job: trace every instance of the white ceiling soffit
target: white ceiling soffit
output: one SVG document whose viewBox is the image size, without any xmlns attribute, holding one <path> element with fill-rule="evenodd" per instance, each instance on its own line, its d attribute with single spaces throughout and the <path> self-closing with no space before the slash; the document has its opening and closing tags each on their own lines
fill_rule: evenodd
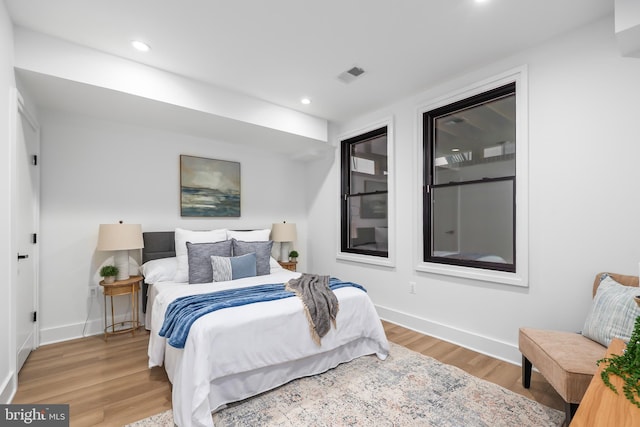
<svg viewBox="0 0 640 427">
<path fill-rule="evenodd" d="M 96 117 L 116 119 L 131 123 L 153 126 L 226 141 L 250 144 L 298 158 L 311 158 L 328 149 L 328 125 L 326 120 L 315 117 L 242 94 L 202 83 L 168 72 L 21 28 L 15 28 L 15 67 L 22 86 L 33 101 L 41 107 L 62 109 Z"/>
<path fill-rule="evenodd" d="M 272 152 L 276 152 L 297 160 L 306 161 L 321 157 L 335 149 L 325 142 L 255 125 L 245 122 L 209 114 L 204 112 L 100 87 L 68 80 L 27 70 L 16 69 L 16 75 L 20 86 L 28 88 L 30 95 L 34 93 L 40 108 L 60 110 L 96 118 L 184 134 L 232 143 L 241 143 L 245 145 Z"/>
<path fill-rule="evenodd" d="M 620 48 L 621 53 L 625 56 L 640 58 L 640 1 L 636 0 L 615 0 L 615 27 L 616 35 Z"/>
<path fill-rule="evenodd" d="M 16 25 L 153 67 L 333 121 L 343 122 L 431 87 L 451 77 L 495 61 L 612 14 L 614 0 L 491 0 L 480 3 L 472 0 L 328 0 L 324 1 L 292 0 L 241 0 L 235 1 L 191 0 L 184 2 L 169 0 L 4 0 L 10 15 Z M 346 85 L 336 76 L 355 65 L 366 70 L 366 76 Z M 131 39 L 139 39 L 151 45 L 151 52 L 142 53 L 130 48 Z M 304 95 L 314 101 L 305 107 L 299 102 Z"/>
</svg>

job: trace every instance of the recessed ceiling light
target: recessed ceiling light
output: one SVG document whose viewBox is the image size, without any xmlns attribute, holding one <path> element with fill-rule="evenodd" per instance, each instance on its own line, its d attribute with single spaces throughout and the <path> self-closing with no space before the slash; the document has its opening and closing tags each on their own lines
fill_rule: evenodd
<svg viewBox="0 0 640 427">
<path fill-rule="evenodd" d="M 310 99 L 306 97 L 305 97 L 301 99 L 300 102 L 305 105 L 309 105 L 311 103 L 311 99 Z"/>
<path fill-rule="evenodd" d="M 137 40 L 133 40 L 131 43 L 132 46 L 137 50 L 142 52 L 146 52 L 150 51 L 150 46 L 147 44 L 141 41 Z"/>
<path fill-rule="evenodd" d="M 451 151 L 454 152 L 458 152 L 461 150 L 458 148 L 452 148 Z"/>
</svg>

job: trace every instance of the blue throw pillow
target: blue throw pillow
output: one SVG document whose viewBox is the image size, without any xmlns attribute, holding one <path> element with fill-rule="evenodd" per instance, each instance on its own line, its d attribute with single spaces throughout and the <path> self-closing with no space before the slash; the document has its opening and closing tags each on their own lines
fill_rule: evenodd
<svg viewBox="0 0 640 427">
<path fill-rule="evenodd" d="M 211 256 L 211 262 L 213 273 L 213 281 L 217 282 L 224 281 L 234 280 L 246 277 L 252 277 L 256 276 L 256 253 L 249 253 L 247 254 L 235 257 L 227 257 Z"/>
</svg>

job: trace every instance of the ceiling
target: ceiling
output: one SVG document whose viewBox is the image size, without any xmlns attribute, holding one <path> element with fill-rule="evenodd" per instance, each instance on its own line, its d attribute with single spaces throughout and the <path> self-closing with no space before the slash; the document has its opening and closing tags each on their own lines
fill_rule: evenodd
<svg viewBox="0 0 640 427">
<path fill-rule="evenodd" d="M 435 0 L 328 0 L 322 1 L 294 0 L 185 0 L 4 0 L 14 24 L 29 29 L 254 97 L 325 119 L 340 122 L 376 109 L 476 68 L 613 13 L 614 0 Z M 349 84 L 338 79 L 338 75 L 355 66 L 363 68 L 366 73 Z M 130 48 L 132 39 L 144 40 L 152 47 L 150 52 L 142 53 Z M 311 105 L 300 104 L 301 97 L 310 97 Z"/>
</svg>

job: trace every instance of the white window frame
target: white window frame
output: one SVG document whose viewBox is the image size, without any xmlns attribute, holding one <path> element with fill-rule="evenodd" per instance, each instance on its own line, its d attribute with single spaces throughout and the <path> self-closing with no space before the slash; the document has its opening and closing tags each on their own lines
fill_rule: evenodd
<svg viewBox="0 0 640 427">
<path fill-rule="evenodd" d="M 337 188 L 336 195 L 339 201 L 337 205 L 337 250 L 336 259 L 338 260 L 369 264 L 386 267 L 395 267 L 396 262 L 395 257 L 396 252 L 395 243 L 396 228 L 395 223 L 395 145 L 394 121 L 392 117 L 388 117 L 378 121 L 357 129 L 340 134 L 337 138 L 338 151 L 337 172 Z M 342 184 L 341 179 L 342 175 L 341 148 L 342 141 L 343 141 L 386 126 L 387 128 L 387 187 L 388 191 L 387 195 L 388 217 L 388 252 L 387 257 L 342 252 L 341 246 L 342 236 L 341 224 L 342 206 L 340 199 L 342 192 Z"/>
<path fill-rule="evenodd" d="M 488 282 L 524 287 L 528 287 L 529 263 L 528 175 L 528 89 L 527 66 L 522 66 L 476 83 L 457 91 L 451 92 L 427 104 L 418 107 L 416 116 L 415 163 L 417 174 L 415 178 L 415 206 L 419 207 L 414 214 L 415 233 L 414 250 L 414 263 L 416 271 L 457 277 Z M 424 161 L 423 134 L 423 114 L 434 109 L 477 95 L 513 82 L 516 84 L 516 250 L 516 273 L 469 267 L 424 262 L 423 202 Z"/>
</svg>

